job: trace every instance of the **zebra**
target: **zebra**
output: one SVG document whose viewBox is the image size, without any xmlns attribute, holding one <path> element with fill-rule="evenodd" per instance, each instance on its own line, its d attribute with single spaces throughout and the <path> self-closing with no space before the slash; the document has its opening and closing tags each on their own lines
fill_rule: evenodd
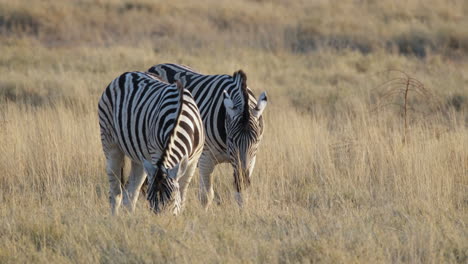
<svg viewBox="0 0 468 264">
<path fill-rule="evenodd" d="M 183 65 L 165 63 L 153 66 L 147 70 L 163 80 L 172 83 L 180 80 L 186 89 L 190 90 L 200 110 L 205 129 L 206 137 L 205 147 L 199 161 L 200 183 L 200 199 L 205 209 L 209 207 L 214 197 L 212 172 L 217 164 L 227 162 L 232 165 L 234 173 L 235 198 L 239 206 L 243 205 L 242 191 L 250 186 L 252 173 L 256 162 L 256 153 L 264 132 L 264 124 L 262 114 L 267 104 L 267 95 L 264 91 L 257 100 L 252 92 L 247 86 L 247 76 L 241 69 L 232 75 L 205 75 Z"/>
<path fill-rule="evenodd" d="M 145 171 L 148 176 L 149 183 L 147 197 L 151 209 L 157 213 L 169 211 L 176 215 L 180 212 L 184 204 L 187 188 L 195 170 L 205 142 L 204 129 L 198 108 L 189 90 L 183 88 L 180 82 L 171 85 L 162 81 L 152 74 L 141 72 L 126 72 L 115 79 L 107 86 L 98 103 L 98 112 L 102 145 L 107 164 L 106 170 L 110 185 L 110 201 L 112 213 L 117 214 L 123 198 L 123 205 L 133 212 L 137 201 L 141 186 L 145 180 Z M 124 186 L 123 168 L 125 156 L 131 159 L 131 171 L 127 182 Z"/>
</svg>

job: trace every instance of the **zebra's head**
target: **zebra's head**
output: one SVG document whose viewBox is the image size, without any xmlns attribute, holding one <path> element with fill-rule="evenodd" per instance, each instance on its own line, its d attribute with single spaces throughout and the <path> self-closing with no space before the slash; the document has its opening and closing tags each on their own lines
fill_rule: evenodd
<svg viewBox="0 0 468 264">
<path fill-rule="evenodd" d="M 187 168 L 188 162 L 187 156 L 184 156 L 181 161 L 177 165 L 170 169 L 166 169 L 164 165 L 160 162 L 155 165 L 145 159 L 143 164 L 148 176 L 148 186 L 147 199 L 149 202 L 151 209 L 156 213 L 160 213 L 164 211 L 170 212 L 176 215 L 181 211 L 181 198 L 178 181 L 180 176 L 184 175 Z"/>
<path fill-rule="evenodd" d="M 234 169 L 235 188 L 239 194 L 244 187 L 250 186 L 250 177 L 254 168 L 256 157 L 256 153 L 263 134 L 263 123 L 262 114 L 267 104 L 267 97 L 266 92 L 263 92 L 256 103 L 249 104 L 249 91 L 247 87 L 247 78 L 244 71 L 240 70 L 234 74 L 233 77 L 236 88 L 230 92 L 224 90 L 224 105 L 226 109 L 226 119 L 225 123 L 227 140 L 227 149 L 230 161 Z M 238 202 L 242 204 L 241 198 L 238 198 Z"/>
</svg>

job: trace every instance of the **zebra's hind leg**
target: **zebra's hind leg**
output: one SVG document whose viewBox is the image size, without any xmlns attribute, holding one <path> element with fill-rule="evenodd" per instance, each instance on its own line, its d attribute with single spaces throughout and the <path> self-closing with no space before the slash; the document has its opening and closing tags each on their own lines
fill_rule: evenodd
<svg viewBox="0 0 468 264">
<path fill-rule="evenodd" d="M 124 190 L 123 204 L 130 212 L 134 211 L 139 194 L 140 189 L 145 179 L 145 174 L 142 166 L 139 162 L 131 161 L 131 168 L 130 175 L 128 181 L 126 190 Z"/>
<path fill-rule="evenodd" d="M 214 169 L 215 165 L 213 160 L 210 155 L 205 152 L 201 155 L 198 165 L 200 174 L 199 197 L 203 207 L 206 209 L 209 207 L 212 202 L 214 196 L 213 185 L 213 180 L 212 173 Z"/>
<path fill-rule="evenodd" d="M 181 209 L 183 209 L 185 204 L 186 194 L 187 190 L 197 166 L 197 163 L 198 159 L 196 159 L 191 161 L 184 175 L 180 178 L 178 182 L 179 182 L 181 197 Z"/>
<path fill-rule="evenodd" d="M 106 152 L 106 156 L 107 162 L 106 171 L 109 179 L 110 187 L 110 192 L 109 197 L 112 213 L 114 215 L 118 214 L 118 211 L 121 203 L 122 197 L 123 177 L 124 157 L 123 153 L 118 147 L 114 146 L 109 148 Z"/>
</svg>

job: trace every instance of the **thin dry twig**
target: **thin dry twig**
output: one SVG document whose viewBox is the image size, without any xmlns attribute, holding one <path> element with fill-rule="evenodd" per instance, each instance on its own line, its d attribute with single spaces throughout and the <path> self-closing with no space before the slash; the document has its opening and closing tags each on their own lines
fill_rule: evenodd
<svg viewBox="0 0 468 264">
<path fill-rule="evenodd" d="M 376 107 L 370 111 L 373 112 L 379 112 L 379 110 L 391 105 L 398 105 L 400 113 L 403 118 L 404 125 L 403 142 L 406 143 L 408 139 L 409 123 L 409 113 L 410 111 L 414 113 L 418 112 L 414 107 L 410 105 L 410 97 L 416 97 L 417 99 L 424 100 L 425 104 L 429 104 L 433 102 L 434 95 L 426 88 L 422 82 L 415 78 L 410 76 L 409 74 L 401 70 L 395 69 L 391 69 L 386 72 L 388 76 L 394 73 L 398 74 L 399 76 L 390 78 L 370 91 L 378 92 Z M 394 103 L 399 100 L 403 103 Z M 411 120 L 415 120 L 414 116 Z"/>
</svg>

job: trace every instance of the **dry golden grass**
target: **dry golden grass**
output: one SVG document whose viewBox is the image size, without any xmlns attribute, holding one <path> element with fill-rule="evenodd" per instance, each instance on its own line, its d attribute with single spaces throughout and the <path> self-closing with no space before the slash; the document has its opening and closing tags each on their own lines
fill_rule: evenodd
<svg viewBox="0 0 468 264">
<path fill-rule="evenodd" d="M 141 263 L 164 262 L 193 263 L 309 263 L 467 263 L 468 257 L 468 61 L 467 7 L 465 1 L 382 1 L 225 1 L 204 0 L 197 3 L 105 0 L 101 1 L 37 1 L 0 1 L 0 198 L 0 263 L 97 263 Z M 226 165 L 215 169 L 217 202 L 205 213 L 197 199 L 198 179 L 191 183 L 186 210 L 178 217 L 153 215 L 142 198 L 134 215 L 110 216 L 107 179 L 99 137 L 96 102 L 109 81 L 124 71 L 145 70 L 151 65 L 164 62 L 184 63 L 206 73 L 231 73 L 241 68 L 247 72 L 250 87 L 258 94 L 265 89 L 269 95 L 269 104 L 265 112 L 266 133 L 260 149 L 246 208 L 240 210 L 234 202 L 231 169 Z M 388 80 L 388 69 L 403 70 L 423 83 L 432 94 L 431 102 L 410 94 L 408 104 L 419 112 L 409 111 L 407 139 L 404 144 L 404 123 L 398 106 L 379 107 L 380 85 Z M 405 36 L 404 44 L 397 42 Z"/>
</svg>

